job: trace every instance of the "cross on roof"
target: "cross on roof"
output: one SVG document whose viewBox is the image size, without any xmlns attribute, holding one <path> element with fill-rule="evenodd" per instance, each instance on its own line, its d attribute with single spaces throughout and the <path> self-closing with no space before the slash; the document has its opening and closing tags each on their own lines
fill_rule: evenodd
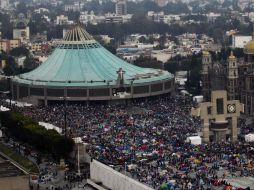
<svg viewBox="0 0 254 190">
<path fill-rule="evenodd" d="M 118 76 L 120 79 L 121 81 L 123 79 L 123 75 L 124 75 L 126 71 L 122 71 L 124 70 L 122 68 L 118 68 L 120 69 L 117 71 Z"/>
</svg>

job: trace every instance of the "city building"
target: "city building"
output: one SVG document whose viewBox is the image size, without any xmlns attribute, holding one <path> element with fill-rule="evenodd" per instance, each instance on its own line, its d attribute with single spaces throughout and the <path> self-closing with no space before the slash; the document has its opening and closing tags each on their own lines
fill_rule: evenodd
<svg viewBox="0 0 254 190">
<path fill-rule="evenodd" d="M 235 48 L 244 48 L 244 47 L 247 43 L 248 42 L 252 39 L 252 36 L 247 36 L 237 35 L 233 35 L 232 38 L 232 47 Z"/>
<path fill-rule="evenodd" d="M 210 53 L 206 51 L 203 52 L 202 65 L 202 92 L 206 101 L 210 101 L 211 95 L 211 90 L 217 90 L 226 89 L 227 91 L 228 100 L 238 100 L 245 105 L 244 108 L 244 112 L 250 115 L 254 115 L 254 95 L 253 91 L 254 87 L 254 52 L 254 34 L 252 40 L 247 43 L 244 47 L 244 59 L 242 60 L 235 57 L 231 51 L 231 53 L 226 64 L 221 63 L 217 62 L 213 62 Z"/>
<path fill-rule="evenodd" d="M 33 43 L 31 46 L 31 51 L 34 52 L 41 51 L 41 49 L 42 43 Z"/>
<path fill-rule="evenodd" d="M 148 19 L 153 20 L 155 22 L 164 22 L 164 23 L 169 25 L 173 23 L 177 23 L 180 22 L 181 18 L 181 16 L 179 15 L 175 15 L 171 14 L 167 15 L 162 11 L 160 12 L 148 11 L 147 14 Z"/>
<path fill-rule="evenodd" d="M 211 12 L 207 14 L 206 15 L 208 22 L 214 22 L 217 18 L 221 16 L 221 14 L 219 13 L 215 13 Z"/>
<path fill-rule="evenodd" d="M 79 21 L 84 24 L 89 24 L 87 23 L 95 24 L 97 23 L 96 18 L 96 16 L 92 10 L 89 14 L 86 10 L 86 12 L 81 12 L 80 14 Z"/>
<path fill-rule="evenodd" d="M 30 18 L 26 17 L 25 14 L 21 13 L 19 14 L 18 15 L 16 19 L 15 16 L 11 18 L 11 23 L 12 21 L 14 25 L 13 34 L 13 39 L 21 39 L 21 41 L 22 43 L 27 42 L 29 42 L 30 38 L 30 29 L 28 25 Z"/>
<path fill-rule="evenodd" d="M 163 7 L 167 5 L 169 1 L 170 0 L 155 0 L 155 2 L 159 7 Z"/>
<path fill-rule="evenodd" d="M 33 11 L 36 13 L 41 14 L 45 13 L 49 13 L 49 10 L 45 8 L 39 8 Z"/>
<path fill-rule="evenodd" d="M 108 35 L 100 35 L 100 36 L 102 39 L 104 43 L 109 44 L 111 41 L 112 40 L 114 39 L 112 38 Z"/>
<path fill-rule="evenodd" d="M 86 24 L 91 24 L 95 25 L 99 23 L 125 23 L 130 21 L 132 17 L 132 14 L 118 15 L 114 13 L 107 13 L 104 15 L 95 15 L 93 11 L 92 10 L 89 14 L 86 10 L 85 12 L 81 12 L 79 19 L 81 23 Z"/>
<path fill-rule="evenodd" d="M 21 29 L 17 28 L 13 29 L 13 38 L 16 39 L 20 39 L 22 43 L 24 42 L 28 42 L 30 39 L 30 30 L 28 26 L 24 28 L 19 28 Z"/>
<path fill-rule="evenodd" d="M 81 11 L 84 6 L 84 3 L 82 2 L 74 2 L 74 4 L 69 4 L 64 6 L 64 10 L 67 11 Z"/>
<path fill-rule="evenodd" d="M 44 32 L 35 34 L 36 35 L 31 35 L 30 40 L 30 42 L 34 43 L 35 42 L 46 42 L 47 40 L 47 33 L 45 30 Z"/>
<path fill-rule="evenodd" d="M 6 60 L 0 60 L 0 70 L 4 69 L 6 66 Z"/>
<path fill-rule="evenodd" d="M 61 16 L 57 16 L 56 20 L 56 24 L 59 25 L 64 25 L 68 24 L 68 16 L 60 15 Z"/>
<path fill-rule="evenodd" d="M 0 50 L 5 52 L 9 52 L 10 50 L 10 45 L 9 40 L 0 40 Z"/>
<path fill-rule="evenodd" d="M 9 0 L 0 0 L 0 7 L 1 9 L 5 9 L 9 7 Z"/>
<path fill-rule="evenodd" d="M 162 11 L 160 12 L 148 11 L 147 14 L 148 19 L 153 20 L 155 22 L 163 22 L 164 18 L 164 12 Z"/>
<path fill-rule="evenodd" d="M 21 40 L 19 39 L 13 39 L 11 40 L 4 39 L 0 40 L 0 51 L 3 51 L 8 53 L 14 48 L 20 47 L 21 45 Z"/>
<path fill-rule="evenodd" d="M 160 69 L 141 68 L 126 62 L 112 54 L 101 45 L 79 25 L 77 25 L 67 32 L 65 36 L 45 62 L 31 72 L 15 76 L 12 80 L 12 88 L 11 88 L 13 99 L 30 102 L 34 104 L 47 104 L 53 101 L 61 101 L 65 99 L 69 101 L 86 101 L 87 103 L 93 101 L 116 101 L 121 102 L 136 98 L 147 97 L 165 94 L 174 94 L 174 76 L 168 72 Z"/>
<path fill-rule="evenodd" d="M 115 11 L 116 15 L 126 15 L 127 13 L 127 7 L 126 0 L 117 0 L 116 4 L 115 5 Z"/>
<path fill-rule="evenodd" d="M 46 53 L 49 52 L 50 49 L 49 44 L 45 43 L 37 42 L 39 43 L 32 43 L 31 46 L 31 51 L 35 53 L 36 52 Z"/>
</svg>

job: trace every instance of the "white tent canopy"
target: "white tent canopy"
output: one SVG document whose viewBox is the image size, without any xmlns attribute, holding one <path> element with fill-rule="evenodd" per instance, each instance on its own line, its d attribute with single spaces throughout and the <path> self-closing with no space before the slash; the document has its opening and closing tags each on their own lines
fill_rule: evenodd
<svg viewBox="0 0 254 190">
<path fill-rule="evenodd" d="M 83 143 L 82 138 L 80 137 L 74 137 L 73 139 L 76 144 L 81 143 Z"/>
<path fill-rule="evenodd" d="M 245 136 L 245 141 L 248 142 L 253 142 L 254 140 L 254 134 L 248 134 L 246 135 Z"/>
<path fill-rule="evenodd" d="M 193 97 L 193 101 L 199 103 L 203 102 L 203 96 L 199 95 L 201 96 L 195 96 Z"/>
<path fill-rule="evenodd" d="M 41 122 L 39 122 L 39 126 L 40 125 L 46 128 L 47 130 L 52 129 L 56 130 L 59 134 L 62 134 L 62 129 L 49 123 Z"/>
<path fill-rule="evenodd" d="M 189 136 L 191 137 L 187 137 L 186 142 L 189 142 L 194 145 L 200 145 L 202 141 L 200 136 Z"/>
<path fill-rule="evenodd" d="M 3 106 L 0 106 L 0 111 L 4 112 L 5 111 L 9 111 L 10 109 Z"/>
<path fill-rule="evenodd" d="M 26 102 L 20 102 L 12 100 L 11 99 L 11 104 L 16 106 L 19 107 L 29 107 L 33 105 Z M 8 103 L 10 103 L 10 100 L 8 99 L 4 100 Z"/>
<path fill-rule="evenodd" d="M 185 90 L 182 90 L 180 91 L 181 95 L 190 95 L 190 93 L 189 92 Z"/>
</svg>

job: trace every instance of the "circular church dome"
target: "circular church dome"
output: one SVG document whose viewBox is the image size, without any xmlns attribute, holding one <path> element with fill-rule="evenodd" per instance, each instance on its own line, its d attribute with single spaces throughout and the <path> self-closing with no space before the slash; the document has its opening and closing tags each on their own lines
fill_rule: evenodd
<svg viewBox="0 0 254 190">
<path fill-rule="evenodd" d="M 174 75 L 164 70 L 147 68 L 142 68 L 129 63 L 112 54 L 100 44 L 78 24 L 66 33 L 65 37 L 57 46 L 53 52 L 44 63 L 32 71 L 16 76 L 12 79 L 13 85 L 13 93 L 14 99 L 22 99 L 24 98 L 40 100 L 58 100 L 60 97 L 67 96 L 72 100 L 82 101 L 83 100 L 111 100 L 121 98 L 135 98 L 144 97 L 168 93 L 174 90 Z M 123 92 L 126 95 L 122 96 Z"/>
<path fill-rule="evenodd" d="M 244 48 L 244 53 L 249 54 L 254 54 L 254 31 L 252 34 L 252 40 L 247 43 Z"/>
</svg>

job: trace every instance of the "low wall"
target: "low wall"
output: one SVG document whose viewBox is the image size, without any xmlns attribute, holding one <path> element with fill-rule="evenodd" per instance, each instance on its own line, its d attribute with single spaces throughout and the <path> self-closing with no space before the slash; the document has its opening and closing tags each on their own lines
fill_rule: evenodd
<svg viewBox="0 0 254 190">
<path fill-rule="evenodd" d="M 3 190 L 28 190 L 29 188 L 29 176 L 27 175 L 24 176 L 10 177 L 8 177 L 0 178 L 0 189 Z"/>
<path fill-rule="evenodd" d="M 102 182 L 102 184 L 110 189 L 115 190 L 153 190 L 153 189 L 129 177 L 124 175 L 105 165 L 95 160 L 93 160 L 90 164 L 90 178 L 95 181 Z"/>
</svg>

